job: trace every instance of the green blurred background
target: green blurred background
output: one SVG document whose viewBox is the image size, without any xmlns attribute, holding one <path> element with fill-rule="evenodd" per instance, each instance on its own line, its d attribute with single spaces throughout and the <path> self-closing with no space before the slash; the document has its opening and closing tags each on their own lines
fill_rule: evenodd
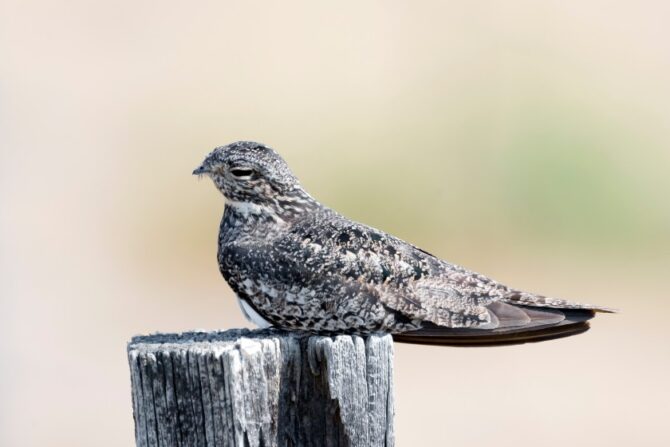
<svg viewBox="0 0 670 447">
<path fill-rule="evenodd" d="M 396 346 L 397 445 L 668 446 L 670 437 L 665 426 L 670 405 L 670 355 L 667 290 L 670 262 L 670 5 L 661 1 L 403 1 L 296 2 L 292 1 L 77 1 L 3 0 L 0 13 L 0 446 L 132 446 L 133 432 L 125 343 L 135 333 L 247 326 L 216 266 L 216 235 L 224 201 L 210 183 L 189 175 L 211 148 L 240 139 L 259 140 L 279 150 L 312 195 L 350 217 L 389 231 L 438 255 L 515 286 L 552 295 L 621 308 L 622 314 L 598 316 L 589 333 L 565 340 L 506 348 L 458 349 Z"/>
</svg>

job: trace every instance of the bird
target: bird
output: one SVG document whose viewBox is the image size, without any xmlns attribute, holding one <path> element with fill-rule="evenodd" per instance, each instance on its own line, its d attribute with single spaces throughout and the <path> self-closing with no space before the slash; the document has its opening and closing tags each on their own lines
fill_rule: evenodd
<svg viewBox="0 0 670 447">
<path fill-rule="evenodd" d="M 253 141 L 239 141 L 214 149 L 194 171 L 193 175 L 209 177 L 226 200 L 219 231 L 217 256 L 220 272 L 236 295 L 244 316 L 258 326 L 323 335 L 354 334 L 358 335 L 389 334 L 398 342 L 455 346 L 492 346 L 541 341 L 579 334 L 589 329 L 589 321 L 597 312 L 614 313 L 613 309 L 548 297 L 509 287 L 486 276 L 439 258 L 420 248 L 382 231 L 347 218 L 316 200 L 304 189 L 283 158 L 272 148 Z"/>
</svg>

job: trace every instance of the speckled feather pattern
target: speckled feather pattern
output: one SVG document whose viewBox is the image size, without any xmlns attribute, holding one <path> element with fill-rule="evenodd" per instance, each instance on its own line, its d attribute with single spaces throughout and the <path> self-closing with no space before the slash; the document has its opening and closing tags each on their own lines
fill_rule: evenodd
<svg viewBox="0 0 670 447">
<path fill-rule="evenodd" d="M 221 273 L 234 291 L 268 322 L 285 329 L 310 331 L 318 333 L 399 333 L 416 330 L 429 323 L 447 328 L 493 329 L 500 324 L 491 304 L 495 302 L 554 308 L 588 309 L 593 307 L 518 291 L 464 268 L 447 262 L 384 232 L 350 220 L 319 203 L 305 192 L 279 155 L 270 148 L 254 142 L 239 142 L 215 149 L 194 173 L 208 175 L 227 199 L 218 240 L 218 260 Z"/>
</svg>

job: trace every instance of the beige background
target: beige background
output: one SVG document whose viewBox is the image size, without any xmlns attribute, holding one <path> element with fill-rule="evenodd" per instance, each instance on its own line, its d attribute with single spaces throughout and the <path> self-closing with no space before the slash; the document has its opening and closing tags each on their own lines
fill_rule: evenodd
<svg viewBox="0 0 670 447">
<path fill-rule="evenodd" d="M 278 149 L 313 195 L 347 215 L 393 233 L 450 260 L 521 288 L 622 308 L 622 314 L 599 316 L 588 334 L 560 341 L 506 348 L 460 349 L 396 346 L 397 445 L 498 446 L 670 446 L 668 430 L 670 359 L 667 280 L 670 263 L 670 34 L 668 1 L 454 1 L 450 2 L 346 1 L 333 2 L 251 1 L 76 1 L 2 0 L 0 14 L 0 446 L 132 446 L 133 432 L 125 344 L 132 334 L 200 328 L 215 329 L 246 326 L 215 263 L 216 235 L 223 202 L 211 184 L 189 175 L 212 147 L 240 139 L 260 140 Z"/>
</svg>

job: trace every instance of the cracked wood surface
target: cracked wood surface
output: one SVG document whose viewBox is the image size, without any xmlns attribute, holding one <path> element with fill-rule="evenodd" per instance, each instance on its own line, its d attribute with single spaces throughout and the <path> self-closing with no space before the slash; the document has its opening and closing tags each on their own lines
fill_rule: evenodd
<svg viewBox="0 0 670 447">
<path fill-rule="evenodd" d="M 331 337 L 268 330 L 231 330 L 223 332 L 192 332 L 180 334 L 161 334 L 134 337 L 128 346 L 136 440 L 136 446 L 265 446 L 392 446 L 394 442 L 393 417 L 393 344 L 391 336 L 374 335 L 365 337 L 343 335 Z"/>
</svg>

